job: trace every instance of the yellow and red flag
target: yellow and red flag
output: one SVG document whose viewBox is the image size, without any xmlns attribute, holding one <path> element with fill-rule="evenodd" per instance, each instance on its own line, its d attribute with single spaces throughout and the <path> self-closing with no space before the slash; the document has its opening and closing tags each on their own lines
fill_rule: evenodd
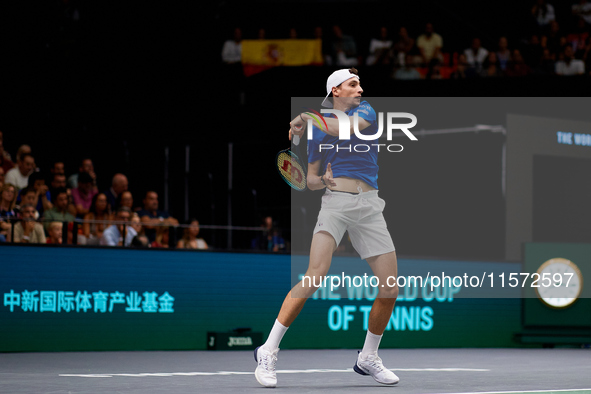
<svg viewBox="0 0 591 394">
<path fill-rule="evenodd" d="M 323 65 L 322 48 L 322 41 L 319 39 L 283 39 L 279 40 L 242 40 L 242 60 L 244 75 L 248 76 L 267 69 L 278 66 L 294 66 Z"/>
</svg>

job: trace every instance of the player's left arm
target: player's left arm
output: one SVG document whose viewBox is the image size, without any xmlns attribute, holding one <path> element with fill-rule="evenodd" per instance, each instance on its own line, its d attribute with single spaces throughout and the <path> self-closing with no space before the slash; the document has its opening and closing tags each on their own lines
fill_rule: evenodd
<svg viewBox="0 0 591 394">
<path fill-rule="evenodd" d="M 318 160 L 308 164 L 308 168 L 307 183 L 308 189 L 313 190 L 320 190 L 328 186 L 334 187 L 336 184 L 333 179 L 332 171 L 330 162 L 327 166 L 326 172 L 323 174 L 319 174 L 320 170 L 320 166 L 321 160 Z M 324 183 L 320 180 L 323 179 Z"/>
</svg>

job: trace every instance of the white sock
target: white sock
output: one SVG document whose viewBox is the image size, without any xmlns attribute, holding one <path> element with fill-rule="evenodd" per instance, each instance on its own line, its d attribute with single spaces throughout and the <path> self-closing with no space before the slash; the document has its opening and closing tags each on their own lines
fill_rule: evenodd
<svg viewBox="0 0 591 394">
<path fill-rule="evenodd" d="M 361 352 L 362 358 L 366 358 L 369 354 L 377 353 L 381 339 L 382 339 L 382 335 L 376 335 L 372 333 L 368 330 L 363 348 Z"/>
<path fill-rule="evenodd" d="M 284 326 L 276 319 L 271 331 L 267 340 L 264 344 L 263 347 L 270 351 L 273 351 L 279 348 L 279 345 L 284 335 L 288 328 Z"/>
</svg>

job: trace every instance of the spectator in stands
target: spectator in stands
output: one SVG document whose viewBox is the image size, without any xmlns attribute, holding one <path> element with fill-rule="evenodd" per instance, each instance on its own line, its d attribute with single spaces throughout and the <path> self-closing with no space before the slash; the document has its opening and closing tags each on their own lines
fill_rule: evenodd
<svg viewBox="0 0 591 394">
<path fill-rule="evenodd" d="M 80 163 L 78 170 L 78 173 L 72 175 L 68 178 L 67 183 L 69 188 L 74 189 L 78 187 L 78 179 L 79 173 L 85 172 L 89 174 L 93 180 L 93 185 L 96 189 L 97 181 L 96 174 L 94 170 L 94 166 L 91 158 L 83 158 Z"/>
<path fill-rule="evenodd" d="M 330 55 L 332 50 L 331 47 L 329 40 L 325 39 L 324 38 L 324 31 L 322 27 L 317 25 L 314 29 L 314 38 L 316 39 L 320 39 L 322 43 L 321 49 L 322 53 L 322 58 L 325 64 L 330 65 L 332 64 Z"/>
<path fill-rule="evenodd" d="M 129 208 L 130 210 L 134 211 L 133 204 L 133 197 L 131 191 L 127 190 L 119 194 L 119 196 L 117 197 L 115 209 L 116 209 L 121 206 L 125 206 Z"/>
<path fill-rule="evenodd" d="M 587 38 L 590 36 L 589 32 L 589 28 L 581 18 L 577 22 L 577 26 L 576 30 L 572 31 L 566 38 L 567 43 L 571 45 L 575 54 L 575 57 L 580 59 L 584 52 Z"/>
<path fill-rule="evenodd" d="M 46 243 L 51 244 L 62 244 L 63 240 L 63 223 L 59 222 L 55 221 L 57 222 L 52 222 L 49 224 L 48 231 L 48 235 Z"/>
<path fill-rule="evenodd" d="M 427 23 L 425 27 L 425 32 L 418 37 L 416 45 L 420 52 L 422 59 L 423 65 L 428 66 L 433 59 L 437 60 L 442 61 L 443 59 L 441 51 L 442 50 L 443 42 L 442 38 L 439 34 L 435 33 L 432 23 Z"/>
<path fill-rule="evenodd" d="M 535 5 L 532 8 L 531 13 L 537 24 L 539 28 L 543 30 L 547 28 L 551 22 L 555 20 L 555 14 L 554 7 L 545 0 L 537 0 Z"/>
<path fill-rule="evenodd" d="M 574 54 L 572 46 L 567 45 L 561 58 L 556 64 L 556 74 L 561 75 L 583 75 L 585 72 L 585 63 L 581 60 L 574 58 Z"/>
<path fill-rule="evenodd" d="M 274 228 L 272 232 L 272 236 L 271 241 L 272 248 L 271 251 L 276 252 L 282 251 L 286 250 L 286 243 L 279 229 L 278 228 Z"/>
<path fill-rule="evenodd" d="M 399 80 L 414 80 L 421 79 L 422 77 L 418 70 L 414 66 L 414 59 L 412 55 L 408 54 L 407 53 L 404 65 L 396 70 L 393 75 L 393 78 Z"/>
<path fill-rule="evenodd" d="M 10 158 L 10 155 L 4 150 L 3 141 L 4 140 L 0 139 L 0 167 L 3 171 L 5 175 L 10 169 L 14 168 L 14 164 Z"/>
<path fill-rule="evenodd" d="M 589 37 L 586 42 L 585 50 L 584 51 L 582 57 L 582 59 L 585 64 L 585 68 L 591 75 L 591 37 Z"/>
<path fill-rule="evenodd" d="M 32 150 L 30 146 L 26 144 L 22 144 L 18 149 L 16 155 L 16 161 L 18 162 L 24 153 L 25 154 L 32 154 Z"/>
<path fill-rule="evenodd" d="M 48 187 L 45 183 L 45 178 L 41 172 L 34 172 L 29 176 L 28 183 L 28 188 L 33 189 L 36 194 L 35 201 L 30 201 L 36 208 L 38 214 L 42 216 L 44 211 L 53 207 L 51 200 L 51 195 Z M 18 198 L 17 196 L 17 201 L 20 201 L 21 197 L 20 193 Z"/>
<path fill-rule="evenodd" d="M 0 169 L 0 187 L 1 189 L 4 184 L 5 180 L 5 172 L 3 168 L 1 166 Z"/>
<path fill-rule="evenodd" d="M 22 206 L 27 205 L 25 204 L 31 205 L 38 208 L 39 206 L 43 207 L 39 200 L 39 196 L 34 188 L 30 186 L 21 190 L 19 194 L 20 198 L 20 203 L 17 207 L 17 211 L 20 211 Z M 40 214 L 38 209 L 36 209 L 34 220 L 38 220 L 41 215 Z"/>
<path fill-rule="evenodd" d="M 462 79 L 471 78 L 476 76 L 475 68 L 469 65 L 466 59 L 466 55 L 462 53 L 458 57 L 458 62 L 454 70 L 449 77 L 452 79 Z"/>
<path fill-rule="evenodd" d="M 232 65 L 241 63 L 241 59 L 242 45 L 241 41 L 242 39 L 242 32 L 240 28 L 236 27 L 233 33 L 233 38 L 225 41 L 223 45 L 222 52 L 221 56 L 224 63 L 228 65 Z"/>
<path fill-rule="evenodd" d="M 381 26 L 379 33 L 379 37 L 375 37 L 371 39 L 369 49 L 369 54 L 366 60 L 366 65 L 390 65 L 393 61 L 393 41 L 389 36 L 387 27 Z"/>
<path fill-rule="evenodd" d="M 481 40 L 475 36 L 472 41 L 471 47 L 466 49 L 464 53 L 466 57 L 466 60 L 469 66 L 474 68 L 478 75 L 482 70 L 483 63 L 487 59 L 488 55 L 488 50 L 487 50 L 481 46 Z"/>
<path fill-rule="evenodd" d="M 136 248 L 148 248 L 151 246 L 148 239 L 145 235 L 139 235 L 138 233 L 138 235 L 134 237 L 132 241 L 130 246 Z"/>
<path fill-rule="evenodd" d="M 525 62 L 519 50 L 515 49 L 512 54 L 512 59 L 507 68 L 504 75 L 513 77 L 518 76 L 526 76 L 531 73 L 531 69 Z"/>
<path fill-rule="evenodd" d="M 129 222 L 132 212 L 126 207 L 120 207 L 117 212 L 115 220 L 120 223 L 109 226 L 103 233 L 100 243 L 101 245 L 112 246 L 129 246 L 134 238 L 137 234 L 134 228 L 124 222 Z"/>
<path fill-rule="evenodd" d="M 532 73 L 539 75 L 551 75 L 555 74 L 555 58 L 548 48 L 544 48 L 542 54 L 541 60 L 535 68 L 533 68 Z"/>
<path fill-rule="evenodd" d="M 0 188 L 0 242 L 5 242 L 9 237 L 9 233 L 11 228 L 10 219 L 16 217 L 15 207 L 17 194 L 15 186 L 10 184 L 6 183 Z"/>
<path fill-rule="evenodd" d="M 563 52 L 563 48 L 566 43 L 566 38 L 562 33 L 560 29 L 560 25 L 555 21 L 550 22 L 550 30 L 546 36 L 545 47 L 549 48 L 551 52 L 558 56 Z"/>
<path fill-rule="evenodd" d="M 158 210 L 158 194 L 154 191 L 148 191 L 145 196 L 143 203 L 144 208 L 138 212 L 143 226 L 145 230 L 145 234 L 152 243 L 155 239 L 156 235 L 156 229 L 159 225 L 168 226 L 174 226 L 178 225 L 178 220 L 170 216 L 168 212 Z"/>
<path fill-rule="evenodd" d="M 427 73 L 425 77 L 425 79 L 433 80 L 436 79 L 443 79 L 443 77 L 441 73 L 441 62 L 437 60 L 434 59 L 429 63 Z"/>
<path fill-rule="evenodd" d="M 480 76 L 485 77 L 499 77 L 504 75 L 501 68 L 500 63 L 497 58 L 497 54 L 494 52 L 489 52 L 487 60 L 484 62 L 483 69 L 480 74 Z"/>
<path fill-rule="evenodd" d="M 72 216 L 76 216 L 77 214 L 76 208 L 74 203 L 72 193 L 72 189 L 68 188 L 66 188 L 67 198 L 68 196 L 67 210 Z"/>
<path fill-rule="evenodd" d="M 252 249 L 263 250 L 268 250 L 268 240 L 272 230 L 273 226 L 273 220 L 272 216 L 265 216 L 261 221 L 260 228 L 261 226 L 261 231 L 252 239 L 251 244 Z"/>
<path fill-rule="evenodd" d="M 503 36 L 499 40 L 498 49 L 496 53 L 496 58 L 498 63 L 498 67 L 503 71 L 506 69 L 508 64 L 511 59 L 511 52 L 508 47 L 508 42 L 507 38 Z M 490 62 L 490 57 L 488 58 L 489 62 Z"/>
<path fill-rule="evenodd" d="M 44 222 L 44 226 L 46 230 L 48 229 L 50 222 L 54 221 L 67 222 L 72 222 L 75 220 L 75 216 L 71 214 L 68 210 L 68 206 L 69 202 L 67 189 L 57 189 L 54 196 L 53 201 L 53 208 L 45 211 L 43 216 Z"/>
<path fill-rule="evenodd" d="M 540 47 L 543 49 L 548 48 L 548 39 L 547 35 L 543 35 L 541 36 L 540 37 Z"/>
<path fill-rule="evenodd" d="M 17 215 L 14 211 L 17 195 L 15 186 L 9 183 L 5 183 L 0 190 L 0 217 L 11 217 Z"/>
<path fill-rule="evenodd" d="M 63 161 L 55 161 L 52 166 L 50 170 L 52 175 L 54 174 L 58 174 L 65 175 L 65 165 Z"/>
<path fill-rule="evenodd" d="M 541 45 L 540 38 L 537 34 L 533 34 L 527 44 L 523 47 L 522 53 L 525 62 L 532 68 L 536 68 L 540 65 L 543 55 L 543 49 Z"/>
<path fill-rule="evenodd" d="M 19 190 L 24 188 L 28 186 L 28 179 L 31 174 L 35 168 L 35 162 L 33 156 L 29 153 L 24 153 L 19 156 L 21 158 L 17 160 L 17 166 L 8 171 L 5 176 L 5 182 L 12 184 Z"/>
<path fill-rule="evenodd" d="M 185 228 L 184 229 L 183 237 L 178 242 L 176 247 L 179 249 L 208 249 L 208 246 L 206 242 L 203 238 L 198 238 L 199 232 L 200 230 L 199 225 L 199 221 L 195 219 L 190 221 L 190 226 Z"/>
<path fill-rule="evenodd" d="M 130 222 L 130 226 L 132 226 L 139 236 L 140 235 L 145 235 L 144 232 L 143 226 L 141 224 L 141 220 L 137 212 L 133 212 L 132 215 Z"/>
<path fill-rule="evenodd" d="M 415 40 L 409 36 L 406 27 L 400 27 L 397 38 L 393 46 L 393 50 L 395 51 L 395 55 L 397 59 L 396 63 L 402 67 L 405 63 L 406 59 L 406 55 L 411 53 L 414 48 Z"/>
<path fill-rule="evenodd" d="M 151 247 L 154 248 L 169 248 L 169 230 L 170 228 L 166 226 L 158 226 L 156 229 L 156 233 L 154 241 L 151 243 Z"/>
<path fill-rule="evenodd" d="M 356 42 L 351 36 L 343 34 L 341 27 L 335 24 L 333 27 L 332 52 L 332 60 L 336 66 L 356 66 L 359 62 L 357 52 Z"/>
<path fill-rule="evenodd" d="M 8 152 L 4 151 L 0 151 L 0 159 L 4 158 L 9 160 L 12 161 L 12 157 L 11 156 Z M 0 146 L 3 146 L 3 133 L 4 132 L 0 131 Z"/>
<path fill-rule="evenodd" d="M 21 208 L 20 218 L 23 220 L 15 224 L 13 242 L 18 243 L 40 243 L 45 244 L 46 240 L 45 233 L 42 225 L 34 220 L 35 212 L 35 207 L 26 203 Z"/>
<path fill-rule="evenodd" d="M 55 190 L 63 188 L 66 188 L 66 178 L 65 174 L 53 173 L 51 179 L 50 186 L 50 190 L 52 197 Z"/>
<path fill-rule="evenodd" d="M 107 197 L 109 203 L 114 209 L 117 205 L 117 199 L 120 194 L 128 189 L 128 179 L 124 174 L 118 173 L 113 176 L 110 189 L 104 192 Z"/>
<path fill-rule="evenodd" d="M 284 250 L 286 245 L 284 240 L 281 236 L 280 232 L 276 225 L 271 216 L 265 216 L 261 224 L 262 229 L 263 229 L 257 237 L 253 239 L 251 245 L 253 249 L 263 250 L 275 252 L 279 251 Z"/>
<path fill-rule="evenodd" d="M 78 178 L 78 187 L 73 189 L 71 191 L 74 204 L 76 208 L 76 217 L 82 217 L 88 213 L 94 197 L 98 193 L 97 189 L 94 184 L 94 181 L 90 174 L 84 172 L 80 172 Z"/>
<path fill-rule="evenodd" d="M 572 5 L 572 12 L 575 17 L 581 20 L 583 20 L 587 27 L 591 27 L 591 3 L 587 0 L 581 0 L 577 3 Z"/>
<path fill-rule="evenodd" d="M 113 217 L 111 208 L 104 193 L 98 193 L 93 196 L 89 212 L 84 217 L 84 221 L 104 221 L 108 222 L 112 220 Z M 109 223 L 92 223 L 86 222 L 82 224 L 83 233 L 87 240 L 87 244 L 91 244 L 95 245 L 99 243 L 104 231 L 109 225 Z"/>
</svg>

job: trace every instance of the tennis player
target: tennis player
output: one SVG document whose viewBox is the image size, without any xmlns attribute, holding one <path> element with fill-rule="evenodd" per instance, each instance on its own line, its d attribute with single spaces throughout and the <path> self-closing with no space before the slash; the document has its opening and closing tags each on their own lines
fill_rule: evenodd
<svg viewBox="0 0 591 394">
<path fill-rule="evenodd" d="M 358 143 L 371 145 L 371 141 L 361 140 L 353 133 L 354 113 L 358 114 L 358 128 L 362 135 L 375 135 L 378 128 L 375 110 L 361 96 L 363 92 L 357 70 L 353 68 L 334 71 L 327 80 L 327 96 L 321 105 L 342 111 L 350 118 L 350 140 L 339 140 L 339 123 L 336 117 L 325 117 L 326 125 L 313 128 L 313 138 L 308 142 L 309 158 L 307 186 L 312 190 L 326 189 L 314 231 L 306 277 L 315 278 L 315 283 L 319 283 L 327 275 L 333 254 L 347 230 L 352 244 L 362 259 L 366 260 L 381 284 L 386 284 L 388 276 L 397 276 L 397 262 L 394 246 L 382 213 L 385 203 L 378 195 L 378 179 L 377 146 L 366 152 L 356 152 L 350 147 Z M 384 367 L 377 353 L 382 336 L 391 316 L 399 288 L 380 285 L 378 294 L 372 306 L 364 345 L 355 362 L 354 371 L 362 375 L 370 375 L 379 383 L 390 385 L 398 383 L 399 379 L 393 372 Z M 275 368 L 280 341 L 303 307 L 306 301 L 317 289 L 307 280 L 297 284 L 287 295 L 266 342 L 255 350 L 255 360 L 259 362 L 254 375 L 260 384 L 267 387 L 275 387 L 277 383 Z M 310 116 L 304 113 L 297 116 L 290 124 L 289 137 L 303 135 L 306 124 Z M 320 144 L 333 145 L 335 149 L 319 149 Z"/>
</svg>

